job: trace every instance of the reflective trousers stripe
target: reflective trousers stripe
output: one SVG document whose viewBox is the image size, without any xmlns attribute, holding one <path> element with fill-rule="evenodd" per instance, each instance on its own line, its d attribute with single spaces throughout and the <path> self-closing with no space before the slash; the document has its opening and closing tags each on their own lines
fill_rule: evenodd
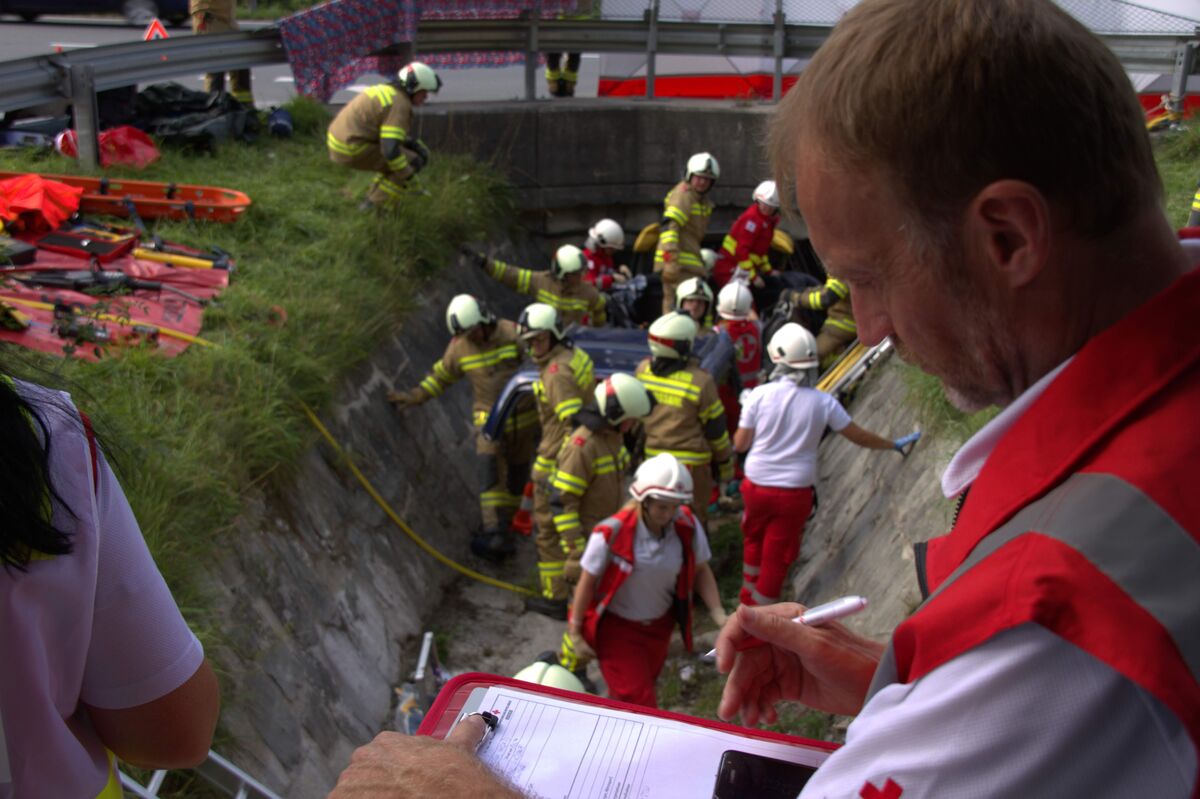
<svg viewBox="0 0 1200 799">
<path fill-rule="evenodd" d="M 1194 679 L 1200 681 L 1200 583 L 1200 548 L 1192 535 L 1138 488 L 1112 474 L 1077 473 L 1046 495 L 1019 511 L 1011 520 L 986 536 L 923 604 L 931 603 L 939 594 L 1003 546 L 1027 534 L 1046 536 L 1074 550 L 1114 583 L 1163 627 L 1177 646 Z M 899 678 L 894 654 L 890 643 L 868 692 L 868 697 Z"/>
</svg>

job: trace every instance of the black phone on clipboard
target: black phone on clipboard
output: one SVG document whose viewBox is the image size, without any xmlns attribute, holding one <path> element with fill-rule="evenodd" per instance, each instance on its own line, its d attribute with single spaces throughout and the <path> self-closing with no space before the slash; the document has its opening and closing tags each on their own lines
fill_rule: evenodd
<svg viewBox="0 0 1200 799">
<path fill-rule="evenodd" d="M 734 750 L 726 750 L 722 755 L 712 799 L 795 799 L 815 771 L 815 767 Z"/>
</svg>

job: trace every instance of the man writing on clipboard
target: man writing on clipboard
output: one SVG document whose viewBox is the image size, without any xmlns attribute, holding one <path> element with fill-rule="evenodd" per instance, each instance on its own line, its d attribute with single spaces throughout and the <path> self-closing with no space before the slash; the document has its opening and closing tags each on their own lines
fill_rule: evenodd
<svg viewBox="0 0 1200 799">
<path fill-rule="evenodd" d="M 751 725 L 773 721 L 780 700 L 857 716 L 844 746 L 827 759 L 801 793 L 809 796 L 965 797 L 1196 796 L 1200 708 L 1200 596 L 1200 495 L 1192 488 L 1200 444 L 1195 408 L 1200 406 L 1200 273 L 1192 268 L 1200 253 L 1181 248 L 1161 210 L 1161 188 L 1137 99 L 1120 64 L 1100 41 L 1048 0 L 865 0 L 845 16 L 784 100 L 773 123 L 772 149 L 780 182 L 791 184 L 820 258 L 849 285 L 861 339 L 871 344 L 891 334 L 904 357 L 941 378 L 951 399 L 967 410 L 998 404 L 1006 409 L 961 449 L 942 480 L 947 495 L 967 496 L 952 532 L 918 549 L 919 579 L 931 597 L 897 628 L 887 648 L 835 624 L 813 627 L 789 623 L 800 609 L 794 604 L 738 610 L 718 639 L 718 667 L 729 675 L 719 713 Z M 439 778 L 471 764 L 463 749 L 421 740 L 386 760 L 413 780 Z M 736 651 L 749 634 L 767 645 Z M 874 209 L 870 224 L 860 224 L 865 206 Z"/>
</svg>

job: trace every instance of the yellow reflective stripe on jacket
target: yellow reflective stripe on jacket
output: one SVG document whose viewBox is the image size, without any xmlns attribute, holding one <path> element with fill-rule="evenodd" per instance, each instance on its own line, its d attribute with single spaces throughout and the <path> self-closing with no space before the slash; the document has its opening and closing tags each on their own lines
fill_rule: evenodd
<svg viewBox="0 0 1200 799">
<path fill-rule="evenodd" d="M 726 235 L 723 240 L 722 246 L 722 250 L 726 252 L 731 256 L 735 254 L 738 246 L 737 240 L 732 235 Z"/>
<path fill-rule="evenodd" d="M 664 212 L 664 217 L 673 221 L 682 226 L 687 224 L 688 220 L 688 214 L 681 209 L 675 206 L 667 206 Z"/>
<path fill-rule="evenodd" d="M 720 450 L 731 446 L 730 438 L 727 431 L 724 431 L 718 438 L 712 439 L 708 439 L 711 445 L 714 450 Z"/>
<path fill-rule="evenodd" d="M 387 84 L 377 84 L 366 89 L 366 93 L 373 98 L 380 104 L 381 108 L 386 108 L 394 103 L 397 89 Z"/>
<path fill-rule="evenodd" d="M 577 385 L 582 389 L 586 389 L 590 387 L 594 379 L 594 364 L 590 356 L 582 349 L 577 347 L 575 350 L 569 365 L 575 377 Z"/>
<path fill-rule="evenodd" d="M 433 366 L 433 375 L 439 380 L 448 385 L 455 382 L 456 378 L 447 370 L 443 363 L 439 359 Z"/>
<path fill-rule="evenodd" d="M 403 141 L 407 138 L 407 133 L 403 127 L 392 125 L 382 125 L 379 130 L 381 139 L 391 139 Z"/>
<path fill-rule="evenodd" d="M 561 421 L 567 421 L 582 409 L 583 405 L 582 399 L 578 398 L 570 398 L 557 404 L 554 409 L 555 414 Z"/>
<path fill-rule="evenodd" d="M 561 537 L 569 532 L 573 532 L 581 527 L 581 520 L 578 512 L 568 511 L 561 514 L 553 515 L 552 520 L 556 531 Z M 570 553 L 571 548 L 570 544 L 565 539 L 562 543 L 564 552 Z"/>
<path fill-rule="evenodd" d="M 678 252 L 678 261 L 682 264 L 695 265 L 693 266 L 703 267 L 704 263 L 702 257 L 698 254 L 687 251 Z"/>
<path fill-rule="evenodd" d="M 623 446 L 614 461 L 614 456 L 602 456 L 596 459 L 593 465 L 594 473 L 598 475 L 610 474 L 620 470 L 624 470 L 630 465 L 631 459 L 627 450 Z"/>
<path fill-rule="evenodd" d="M 849 294 L 849 290 L 845 283 L 835 278 L 830 277 L 827 281 L 825 286 L 840 298 L 845 299 Z"/>
<path fill-rule="evenodd" d="M 533 467 L 533 471 L 539 474 L 551 475 L 554 471 L 556 464 L 555 459 L 537 455 Z"/>
<path fill-rule="evenodd" d="M 517 273 L 517 281 L 516 290 L 520 293 L 528 294 L 531 284 L 532 274 L 531 270 L 513 267 Z M 493 278 L 499 281 L 503 281 L 506 272 L 509 267 L 505 262 L 497 260 L 492 260 L 492 274 Z"/>
<path fill-rule="evenodd" d="M 433 375 L 428 375 L 420 382 L 419 386 L 433 397 L 439 397 L 443 393 L 444 388 L 441 382 Z"/>
<path fill-rule="evenodd" d="M 409 162 L 406 155 L 402 153 L 399 156 L 387 162 L 388 168 L 395 172 L 401 172 L 408 168 Z"/>
<path fill-rule="evenodd" d="M 694 204 L 690 210 L 691 216 L 711 216 L 714 206 L 705 203 L 699 202 Z"/>
<path fill-rule="evenodd" d="M 540 424 L 538 413 L 536 407 L 510 416 L 505 423 L 506 430 L 510 432 L 517 432 Z"/>
<path fill-rule="evenodd" d="M 590 310 L 588 300 L 581 298 L 575 298 L 565 297 L 554 293 L 546 289 L 538 289 L 536 293 L 536 299 L 540 302 L 550 305 L 560 312 L 581 312 L 586 313 Z"/>
<path fill-rule="evenodd" d="M 400 198 L 403 194 L 403 186 L 380 176 L 373 182 L 373 186 L 394 198 Z"/>
<path fill-rule="evenodd" d="M 825 324 L 849 333 L 856 333 L 857 329 L 856 322 L 852 319 L 836 317 L 826 317 Z"/>
<path fill-rule="evenodd" d="M 712 459 L 712 451 L 698 452 L 680 450 L 662 449 L 650 447 L 646 447 L 645 452 L 648 457 L 652 457 L 659 454 L 665 453 L 673 455 L 675 458 L 685 465 L 692 466 L 704 465 L 710 463 Z"/>
<path fill-rule="evenodd" d="M 702 422 L 707 422 L 724 415 L 724 407 L 721 401 L 717 400 L 708 407 L 699 411 L 698 416 Z"/>
<path fill-rule="evenodd" d="M 506 359 L 516 360 L 519 356 L 517 346 L 513 344 L 507 344 L 493 350 L 459 358 L 458 365 L 464 372 L 495 365 Z"/>
<path fill-rule="evenodd" d="M 700 387 L 689 382 L 655 375 L 649 371 L 645 371 L 636 375 L 646 386 L 659 402 L 667 402 L 672 399 L 688 399 L 694 402 L 699 402 L 701 391 Z M 673 402 L 674 406 L 679 402 Z"/>
<path fill-rule="evenodd" d="M 327 132 L 327 144 L 328 148 L 334 151 L 347 156 L 354 156 L 360 154 L 369 146 L 368 143 L 349 144 L 341 141 L 331 132 Z"/>
<path fill-rule="evenodd" d="M 473 422 L 476 427 L 481 427 L 486 424 L 489 417 L 489 412 L 485 411 L 473 411 Z"/>
<path fill-rule="evenodd" d="M 551 481 L 551 486 L 561 491 L 581 496 L 586 492 L 588 485 L 585 481 L 574 475 L 565 472 L 560 469 L 555 471 Z"/>
</svg>

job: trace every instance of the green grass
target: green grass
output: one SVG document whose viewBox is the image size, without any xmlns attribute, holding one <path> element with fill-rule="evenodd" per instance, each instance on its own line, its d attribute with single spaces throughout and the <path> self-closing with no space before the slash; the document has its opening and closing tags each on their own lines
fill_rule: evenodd
<svg viewBox="0 0 1200 799">
<path fill-rule="evenodd" d="M 1155 138 L 1155 153 L 1164 185 L 1168 216 L 1173 226 L 1180 227 L 1185 226 L 1190 213 L 1192 200 L 1197 190 L 1197 183 L 1200 179 L 1200 117 L 1194 116 L 1183 130 L 1169 132 Z"/>
<path fill-rule="evenodd" d="M 248 0 L 237 0 L 237 19 L 273 20 L 311 7 L 318 4 L 309 0 L 259 0 L 253 3 Z"/>
<path fill-rule="evenodd" d="M 390 216 L 358 212 L 355 207 L 371 175 L 338 168 L 329 161 L 322 141 L 327 112 L 317 104 L 301 100 L 293 106 L 298 136 L 290 140 L 261 139 L 255 144 L 225 143 L 215 157 L 170 151 L 145 171 L 107 169 L 108 175 L 223 186 L 246 191 L 254 205 L 233 225 L 160 222 L 156 229 L 164 238 L 196 246 L 218 245 L 233 254 L 239 264 L 230 287 L 206 314 L 201 336 L 220 345 L 210 349 L 195 346 L 172 360 L 144 350 L 130 350 L 97 363 L 61 360 L 6 346 L 0 356 L 16 375 L 67 388 L 96 420 L 156 560 L 190 623 L 212 644 L 215 627 L 198 576 L 230 530 L 248 490 L 285 485 L 299 456 L 313 444 L 316 435 L 299 409 L 302 401 L 318 409 L 328 404 L 342 377 L 373 353 L 412 303 L 417 284 L 448 264 L 460 242 L 494 235 L 498 221 L 511 218 L 511 195 L 493 170 L 463 158 L 435 158 L 421 178 L 432 196 L 415 199 Z M 71 161 L 6 150 L 0 154 L 0 168 L 50 172 L 71 172 Z M 286 310 L 287 322 L 275 327 L 268 322 L 276 305 Z"/>
</svg>

